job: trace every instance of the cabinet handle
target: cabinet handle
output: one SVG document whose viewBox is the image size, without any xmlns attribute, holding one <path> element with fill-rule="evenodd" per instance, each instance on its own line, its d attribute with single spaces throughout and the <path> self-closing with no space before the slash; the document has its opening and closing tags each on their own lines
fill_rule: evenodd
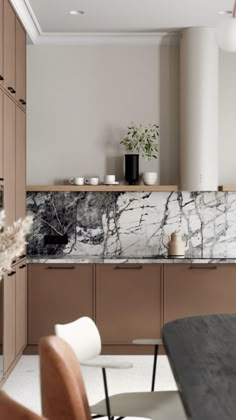
<svg viewBox="0 0 236 420">
<path fill-rule="evenodd" d="M 0 81 L 3 81 L 4 79 L 4 78 L 1 74 L 0 76 Z"/>
<path fill-rule="evenodd" d="M 210 265 L 206 267 L 200 266 L 191 266 L 188 268 L 192 270 L 194 269 L 198 270 L 198 269 L 202 270 L 200 269 L 207 270 L 213 270 L 217 269 L 217 266 L 210 266 Z"/>
<path fill-rule="evenodd" d="M 15 274 L 17 272 L 13 271 L 9 273 L 8 276 L 11 276 Z"/>
<path fill-rule="evenodd" d="M 46 267 L 46 269 L 53 270 L 70 270 L 75 269 L 75 266 L 63 267 L 58 267 L 48 266 L 50 267 Z"/>
<path fill-rule="evenodd" d="M 12 264 L 15 264 L 16 263 L 16 259 L 15 258 L 12 262 Z"/>
<path fill-rule="evenodd" d="M 22 259 L 26 257 L 26 254 L 22 254 L 24 255 L 20 255 L 19 258 Z"/>
<path fill-rule="evenodd" d="M 15 94 L 16 92 L 14 88 L 12 87 L 8 87 L 8 89 L 10 92 Z"/>
<path fill-rule="evenodd" d="M 112 268 L 115 269 L 119 269 L 123 270 L 121 269 L 126 270 L 128 269 L 133 270 L 138 270 L 143 269 L 143 266 L 131 266 L 133 267 L 125 266 L 116 266 Z"/>
<path fill-rule="evenodd" d="M 0 178 L 0 181 L 4 181 L 4 178 Z"/>
<path fill-rule="evenodd" d="M 26 264 L 24 264 L 18 267 L 21 269 L 23 268 L 26 267 Z"/>
<path fill-rule="evenodd" d="M 26 105 L 26 104 L 25 100 L 21 99 L 19 99 L 19 101 L 22 105 Z"/>
</svg>

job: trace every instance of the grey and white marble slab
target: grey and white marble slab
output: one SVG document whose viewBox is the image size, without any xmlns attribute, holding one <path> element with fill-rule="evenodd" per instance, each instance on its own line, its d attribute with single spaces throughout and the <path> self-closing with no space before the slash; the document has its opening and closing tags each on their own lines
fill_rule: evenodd
<svg viewBox="0 0 236 420">
<path fill-rule="evenodd" d="M 186 258 L 200 259 L 204 258 L 215 259 L 236 258 L 236 193 L 226 192 L 119 192 L 27 192 L 27 206 L 28 212 L 34 215 L 34 222 L 32 231 L 28 239 L 28 255 L 60 255 L 78 257 L 82 255 L 104 258 L 124 257 L 128 258 L 132 255 L 142 258 L 148 258 L 158 255 L 165 255 L 169 236 L 173 231 L 180 230 L 184 238 L 188 240 L 189 246 L 186 252 Z M 45 244 L 45 235 L 51 235 L 61 237 L 68 235 L 68 243 L 64 245 Z"/>
<path fill-rule="evenodd" d="M 70 256 L 70 257 L 61 255 L 63 256 L 51 257 L 53 256 L 38 256 L 28 257 L 27 262 L 31 264 L 41 264 L 39 263 L 48 264 L 66 264 L 64 263 L 73 264 L 95 263 L 120 264 L 130 263 L 133 264 L 171 264 L 175 263 L 190 264 L 236 264 L 236 259 L 202 259 L 180 258 L 168 258 L 164 259 L 148 258 L 133 258 L 135 257 L 127 258 L 107 258 L 92 256 L 86 256 L 76 257 Z"/>
</svg>

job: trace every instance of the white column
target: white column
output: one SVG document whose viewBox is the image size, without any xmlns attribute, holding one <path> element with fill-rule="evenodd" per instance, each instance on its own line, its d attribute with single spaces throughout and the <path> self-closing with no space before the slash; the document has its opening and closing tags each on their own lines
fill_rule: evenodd
<svg viewBox="0 0 236 420">
<path fill-rule="evenodd" d="M 201 27 L 184 29 L 181 34 L 180 49 L 180 168 L 181 190 L 194 191 L 208 191 L 217 190 L 218 184 L 218 71 L 218 49 L 215 38 L 215 32 L 213 28 Z"/>
</svg>

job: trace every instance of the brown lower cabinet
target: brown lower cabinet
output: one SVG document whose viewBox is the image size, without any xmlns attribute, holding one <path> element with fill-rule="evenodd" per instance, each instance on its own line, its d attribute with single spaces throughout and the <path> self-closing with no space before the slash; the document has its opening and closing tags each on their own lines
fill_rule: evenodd
<svg viewBox="0 0 236 420">
<path fill-rule="evenodd" d="M 144 354 L 153 352 L 152 348 L 131 345 L 133 338 L 160 338 L 163 323 L 182 317 L 215 313 L 236 313 L 236 264 L 206 264 L 202 265 L 194 264 L 98 264 L 50 264 L 30 264 L 28 270 L 28 345 L 36 345 L 40 337 L 46 335 L 54 333 L 54 324 L 59 323 L 66 323 L 84 315 L 94 318 L 100 332 L 102 339 L 104 353 L 113 354 Z M 10 277 L 8 294 L 14 296 L 14 289 L 13 278 Z M 9 325 L 14 315 L 9 311 Z M 10 341 L 14 339 L 10 331 L 8 339 Z"/>
<path fill-rule="evenodd" d="M 4 375 L 14 362 L 16 358 L 24 348 L 26 346 L 27 340 L 26 331 L 27 321 L 26 317 L 27 313 L 26 284 L 27 280 L 26 275 L 26 262 L 21 262 L 12 268 L 12 272 L 4 276 L 4 307 L 3 312 L 4 316 L 3 327 L 3 334 L 4 336 L 3 340 L 4 368 Z"/>
<path fill-rule="evenodd" d="M 16 273 L 14 269 L 11 273 L 5 275 L 4 280 L 4 303 L 3 316 L 4 320 L 3 331 L 3 338 L 4 370 L 4 375 L 13 363 L 15 359 L 16 355 L 16 342 L 15 338 L 16 330 Z"/>
<path fill-rule="evenodd" d="M 54 325 L 57 323 L 68 323 L 82 316 L 88 316 L 93 318 L 93 264 L 53 264 L 49 265 L 45 264 L 30 264 L 28 267 L 28 344 L 33 345 L 38 344 L 39 338 L 46 335 L 54 334 Z"/>
<path fill-rule="evenodd" d="M 191 265 L 187 264 L 179 264 L 167 265 L 164 265 L 164 323 L 179 318 L 197 315 L 204 315 L 218 313 L 236 313 L 236 265 L 232 264 L 220 264 L 216 265 L 210 264 L 201 265 L 195 264 Z"/>
<path fill-rule="evenodd" d="M 16 290 L 16 356 L 23 350 L 27 343 L 27 267 L 25 262 L 19 263 L 16 267 L 16 286 L 15 284 Z"/>
<path fill-rule="evenodd" d="M 138 338 L 156 338 L 161 336 L 161 265 L 153 264 L 123 264 L 119 265 L 107 264 L 96 264 L 96 322 L 104 345 L 122 345 L 126 346 L 131 344 L 133 339 Z"/>
</svg>

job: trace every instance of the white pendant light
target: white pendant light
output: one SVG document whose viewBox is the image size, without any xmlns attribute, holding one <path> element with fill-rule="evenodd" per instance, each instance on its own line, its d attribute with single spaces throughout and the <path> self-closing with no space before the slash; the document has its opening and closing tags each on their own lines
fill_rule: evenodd
<svg viewBox="0 0 236 420">
<path fill-rule="evenodd" d="M 236 52 L 236 0 L 235 1 L 233 9 L 233 10 L 231 15 L 223 18 L 218 25 L 216 29 L 216 34 L 217 42 L 220 48 L 225 51 L 232 52 Z"/>
</svg>

